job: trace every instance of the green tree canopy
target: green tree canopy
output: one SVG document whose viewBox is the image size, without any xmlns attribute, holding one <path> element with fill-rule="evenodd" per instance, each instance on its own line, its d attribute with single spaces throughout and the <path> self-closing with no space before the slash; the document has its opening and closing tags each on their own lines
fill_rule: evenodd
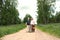
<svg viewBox="0 0 60 40">
<path fill-rule="evenodd" d="M 18 16 L 19 16 L 18 10 L 16 8 L 17 4 L 17 0 L 0 0 L 0 25 L 4 25 L 15 24 L 19 23 L 21 21 Z M 19 22 L 19 20 L 20 20 L 20 21 Z"/>
<path fill-rule="evenodd" d="M 38 9 L 37 14 L 38 14 L 37 21 L 38 25 L 40 23 L 44 23 L 45 24 L 49 23 L 49 19 L 51 14 L 51 10 L 52 2 L 55 2 L 55 0 L 37 0 L 37 6 L 38 8 L 37 11 Z"/>
<path fill-rule="evenodd" d="M 26 15 L 23 20 L 23 23 L 26 23 L 28 19 L 28 18 L 32 18 L 31 15 L 27 14 Z"/>
</svg>

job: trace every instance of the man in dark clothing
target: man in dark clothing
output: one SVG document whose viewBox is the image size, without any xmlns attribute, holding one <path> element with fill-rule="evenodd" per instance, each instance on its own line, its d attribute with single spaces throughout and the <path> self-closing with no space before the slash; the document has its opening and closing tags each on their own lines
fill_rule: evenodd
<svg viewBox="0 0 60 40">
<path fill-rule="evenodd" d="M 31 30 L 30 22 L 31 22 L 30 18 L 28 18 L 27 23 L 26 22 L 28 31 L 29 33 Z"/>
</svg>

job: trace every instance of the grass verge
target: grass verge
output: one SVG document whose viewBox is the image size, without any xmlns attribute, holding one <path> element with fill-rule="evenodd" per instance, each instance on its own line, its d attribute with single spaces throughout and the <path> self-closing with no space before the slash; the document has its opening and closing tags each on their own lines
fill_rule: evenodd
<svg viewBox="0 0 60 40">
<path fill-rule="evenodd" d="M 14 33 L 19 31 L 20 30 L 21 30 L 26 27 L 25 25 L 21 24 L 15 24 L 17 25 L 12 25 L 4 26 L 0 26 L 0 37 L 4 36 L 5 35 Z"/>
<path fill-rule="evenodd" d="M 52 35 L 56 36 L 60 38 L 60 23 L 54 23 L 52 24 L 47 24 L 45 25 L 41 24 L 37 26 L 37 28 L 45 32 L 47 32 L 51 34 Z"/>
</svg>

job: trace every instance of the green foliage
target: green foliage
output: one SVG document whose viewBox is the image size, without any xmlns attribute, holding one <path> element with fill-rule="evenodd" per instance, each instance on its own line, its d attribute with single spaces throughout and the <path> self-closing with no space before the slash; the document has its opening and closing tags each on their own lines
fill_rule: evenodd
<svg viewBox="0 0 60 40">
<path fill-rule="evenodd" d="M 23 20 L 23 23 L 26 23 L 28 19 L 29 18 L 33 18 L 28 14 L 27 13 Z"/>
<path fill-rule="evenodd" d="M 1 4 L 0 2 L 1 8 L 0 6 L 1 10 L 0 8 L 1 12 L 0 10 L 0 25 L 7 25 L 14 24 L 18 24 L 20 22 L 21 24 L 21 21 L 18 16 L 19 16 L 18 11 L 16 8 L 17 4 L 17 0 L 2 0 L 1 2 L 0 0 Z"/>
<path fill-rule="evenodd" d="M 58 37 L 60 37 L 60 23 L 50 23 L 52 24 L 48 24 L 44 25 L 45 24 L 40 24 L 37 28 L 45 32 L 47 32 Z"/>
<path fill-rule="evenodd" d="M 20 30 L 21 30 L 26 27 L 25 24 L 18 24 L 14 25 L 10 25 L 4 26 L 0 26 L 0 37 L 1 37 L 8 34 L 14 33 Z"/>
<path fill-rule="evenodd" d="M 50 23 L 60 23 L 60 12 L 57 12 L 56 15 L 51 15 L 51 18 L 49 20 Z"/>
<path fill-rule="evenodd" d="M 55 19 L 56 17 L 56 22 L 59 23 L 60 23 L 60 12 L 57 12 L 56 15 Z"/>
<path fill-rule="evenodd" d="M 52 4 L 51 3 L 56 1 L 48 0 L 37 0 L 37 7 L 38 7 L 37 11 L 38 9 L 37 14 L 38 14 L 37 21 L 38 25 L 40 23 L 46 24 L 49 23 L 50 16 L 52 11 L 50 10 L 52 9 L 51 6 Z"/>
</svg>

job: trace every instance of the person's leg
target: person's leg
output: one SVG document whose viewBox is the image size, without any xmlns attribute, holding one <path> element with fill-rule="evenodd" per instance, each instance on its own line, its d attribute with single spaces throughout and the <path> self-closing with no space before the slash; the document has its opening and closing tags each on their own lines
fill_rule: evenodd
<svg viewBox="0 0 60 40">
<path fill-rule="evenodd" d="M 31 25 L 28 25 L 28 32 L 31 32 Z"/>
<path fill-rule="evenodd" d="M 32 31 L 32 24 L 31 26 L 31 33 Z"/>
<path fill-rule="evenodd" d="M 33 30 L 33 25 L 31 25 L 31 33 Z"/>
<path fill-rule="evenodd" d="M 29 32 L 31 32 L 31 25 L 29 25 Z"/>
<path fill-rule="evenodd" d="M 27 31 L 29 31 L 29 25 L 27 25 Z"/>
<path fill-rule="evenodd" d="M 29 33 L 30 31 L 30 24 L 29 26 Z"/>
<path fill-rule="evenodd" d="M 32 26 L 30 24 L 30 32 L 32 32 Z"/>
</svg>

